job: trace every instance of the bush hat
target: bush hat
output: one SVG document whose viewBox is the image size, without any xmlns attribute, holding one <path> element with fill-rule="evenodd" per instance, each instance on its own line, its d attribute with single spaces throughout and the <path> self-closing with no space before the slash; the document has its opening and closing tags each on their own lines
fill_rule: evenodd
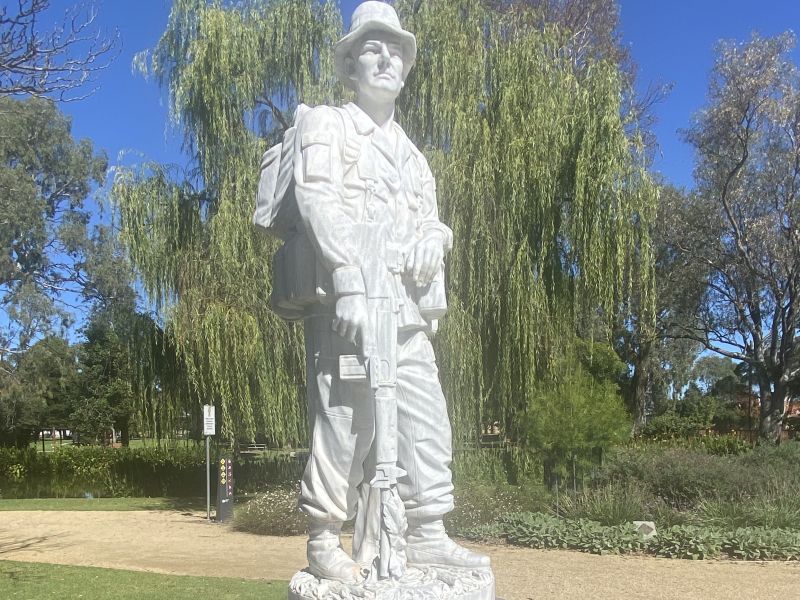
<svg viewBox="0 0 800 600">
<path fill-rule="evenodd" d="M 334 67 L 339 80 L 347 87 L 354 89 L 354 85 L 347 72 L 346 59 L 350 56 L 354 46 L 362 40 L 368 32 L 378 32 L 387 33 L 396 38 L 403 47 L 403 79 L 405 80 L 415 62 L 417 49 L 415 36 L 402 28 L 397 13 L 392 6 L 380 1 L 370 0 L 364 2 L 357 6 L 353 13 L 349 32 L 334 45 Z"/>
</svg>

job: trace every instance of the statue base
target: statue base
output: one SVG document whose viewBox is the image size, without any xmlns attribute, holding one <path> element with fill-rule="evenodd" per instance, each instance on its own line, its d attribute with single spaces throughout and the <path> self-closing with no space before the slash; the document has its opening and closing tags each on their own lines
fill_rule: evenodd
<svg viewBox="0 0 800 600">
<path fill-rule="evenodd" d="M 347 584 L 336 581 L 320 579 L 304 570 L 295 574 L 289 584 L 288 600 L 496 600 L 494 576 L 490 568 L 480 568 L 476 569 L 453 567 L 427 566 L 408 567 L 402 578 L 372 581 L 368 580 L 359 584 Z"/>
</svg>

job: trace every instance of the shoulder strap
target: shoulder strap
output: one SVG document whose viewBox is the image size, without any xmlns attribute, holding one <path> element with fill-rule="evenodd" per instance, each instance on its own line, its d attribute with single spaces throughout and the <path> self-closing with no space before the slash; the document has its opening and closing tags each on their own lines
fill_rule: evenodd
<svg viewBox="0 0 800 600">
<path fill-rule="evenodd" d="M 347 163 L 355 163 L 360 157 L 362 142 L 357 133 L 352 118 L 348 112 L 344 107 L 334 107 L 342 122 L 344 127 L 344 133 L 345 137 L 343 146 L 344 148 L 344 156 Z"/>
</svg>

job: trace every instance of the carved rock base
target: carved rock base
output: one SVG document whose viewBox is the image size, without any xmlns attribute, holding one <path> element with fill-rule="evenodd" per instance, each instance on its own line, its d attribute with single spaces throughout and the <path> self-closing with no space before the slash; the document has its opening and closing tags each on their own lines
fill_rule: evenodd
<svg viewBox="0 0 800 600">
<path fill-rule="evenodd" d="M 474 569 L 451 567 L 421 566 L 408 568 L 404 576 L 398 580 L 367 581 L 357 585 L 351 585 L 329 580 L 322 580 L 306 571 L 297 572 L 289 583 L 289 600 L 496 600 L 494 576 L 490 568 Z"/>
</svg>

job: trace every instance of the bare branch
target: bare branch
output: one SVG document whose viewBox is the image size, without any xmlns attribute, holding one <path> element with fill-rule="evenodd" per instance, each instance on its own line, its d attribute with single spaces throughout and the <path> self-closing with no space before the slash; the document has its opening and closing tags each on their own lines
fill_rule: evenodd
<svg viewBox="0 0 800 600">
<path fill-rule="evenodd" d="M 97 13 L 92 5 L 86 6 L 79 4 L 67 11 L 62 22 L 49 32 L 42 32 L 39 28 L 39 19 L 49 7 L 50 0 L 18 0 L 16 12 L 9 13 L 9 7 L 4 6 L 0 12 L 0 95 L 19 95 L 46 96 L 59 101 L 74 101 L 84 98 L 93 93 L 94 88 L 85 89 L 93 83 L 95 74 L 109 66 L 119 52 L 119 35 L 116 31 L 108 37 L 95 28 Z"/>
</svg>

